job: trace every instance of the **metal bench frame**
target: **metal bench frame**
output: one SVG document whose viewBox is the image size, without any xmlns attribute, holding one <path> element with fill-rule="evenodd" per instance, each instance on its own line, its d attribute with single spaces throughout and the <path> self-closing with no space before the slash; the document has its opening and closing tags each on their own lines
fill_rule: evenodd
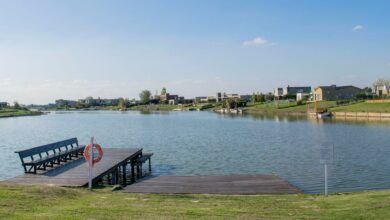
<svg viewBox="0 0 390 220">
<path fill-rule="evenodd" d="M 54 167 L 55 164 L 61 164 L 61 162 L 67 162 L 68 160 L 72 160 L 72 157 L 76 157 L 82 156 L 85 146 L 79 146 L 77 138 L 72 138 L 67 140 L 66 140 L 45 145 L 15 152 L 18 153 L 25 171 L 25 173 L 32 173 L 36 174 L 38 170 L 46 170 L 47 167 Z"/>
</svg>

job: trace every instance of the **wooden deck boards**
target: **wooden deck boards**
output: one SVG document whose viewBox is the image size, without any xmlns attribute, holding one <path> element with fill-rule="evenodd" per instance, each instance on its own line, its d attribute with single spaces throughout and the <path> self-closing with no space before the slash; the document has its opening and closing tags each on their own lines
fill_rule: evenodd
<svg viewBox="0 0 390 220">
<path fill-rule="evenodd" d="M 290 194 L 301 193 L 300 190 L 277 176 L 269 175 L 228 175 L 226 176 L 163 176 L 151 177 L 131 185 L 125 187 L 121 192 L 134 193 L 151 193 L 184 194 L 244 194 L 248 195 L 261 194 Z"/>
<path fill-rule="evenodd" d="M 51 184 L 61 186 L 83 186 L 88 184 L 88 164 L 83 157 L 79 159 L 70 162 L 41 174 L 24 174 L 11 179 L 5 181 L 5 182 L 21 184 Z M 101 161 L 94 166 L 93 175 L 94 180 L 95 180 L 106 174 L 119 165 L 139 154 L 143 149 L 112 148 L 105 148 L 104 151 L 104 155 Z"/>
</svg>

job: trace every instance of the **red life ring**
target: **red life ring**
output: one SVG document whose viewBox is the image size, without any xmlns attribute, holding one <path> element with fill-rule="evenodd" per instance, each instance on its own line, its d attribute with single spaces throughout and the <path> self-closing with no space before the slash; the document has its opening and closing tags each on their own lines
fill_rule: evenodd
<svg viewBox="0 0 390 220">
<path fill-rule="evenodd" d="M 102 159 L 103 155 L 103 151 L 100 145 L 98 144 L 94 144 L 93 152 L 94 154 L 97 150 L 98 156 L 93 158 L 92 165 L 94 165 L 94 164 L 99 162 Z M 83 154 L 86 160 L 89 161 L 90 159 L 89 150 L 90 152 L 90 144 L 87 144 L 84 150 Z"/>
</svg>

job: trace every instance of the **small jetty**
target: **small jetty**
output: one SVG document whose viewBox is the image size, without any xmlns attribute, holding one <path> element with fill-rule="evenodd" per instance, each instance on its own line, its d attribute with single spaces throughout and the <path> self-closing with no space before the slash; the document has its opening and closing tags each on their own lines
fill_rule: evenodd
<svg viewBox="0 0 390 220">
<path fill-rule="evenodd" d="M 89 171 L 89 165 L 82 155 L 86 145 L 79 145 L 77 138 L 70 139 L 14 152 L 19 154 L 25 174 L 10 179 L 3 182 L 22 184 L 48 184 L 62 186 L 86 186 L 89 181 L 88 175 Z M 92 179 L 93 184 L 101 183 L 114 184 L 120 184 L 125 185 L 130 184 L 143 177 L 142 170 L 142 164 L 149 162 L 149 172 L 151 172 L 151 159 L 152 153 L 147 153 L 143 154 L 142 148 L 128 149 L 130 148 L 104 148 L 104 155 L 99 162 L 95 164 L 93 168 Z"/>
<path fill-rule="evenodd" d="M 151 176 L 131 185 L 126 186 L 121 192 L 134 193 L 151 193 L 174 194 L 230 194 L 245 195 L 268 194 L 293 194 L 302 193 L 302 191 L 289 183 L 278 177 L 273 175 L 256 175 L 234 174 L 235 175 L 215 176 L 157 176 L 155 177 Z"/>
<path fill-rule="evenodd" d="M 143 153 L 141 148 L 129 149 L 131 148 L 104 148 L 104 155 L 99 162 L 94 165 L 92 177 L 92 184 L 98 184 L 109 185 L 120 184 L 125 187 L 119 192 L 130 193 L 152 193 L 175 194 L 234 194 L 243 195 L 266 194 L 292 194 L 301 193 L 301 191 L 286 181 L 274 175 L 259 175 L 239 174 L 220 176 L 154 176 L 150 175 L 144 178 L 144 175 L 142 166 L 148 162 L 148 170 L 150 174 L 152 170 L 151 163 L 152 153 Z M 25 174 L 3 181 L 7 183 L 30 185 L 38 184 L 63 186 L 80 187 L 87 186 L 89 181 L 88 177 L 89 169 L 89 164 L 84 158 L 82 152 L 90 146 L 79 145 L 77 138 L 74 138 L 66 140 L 15 152 L 19 154 Z"/>
<path fill-rule="evenodd" d="M 94 166 L 93 173 L 93 183 L 95 184 L 105 180 L 111 181 L 109 183 L 126 185 L 136 181 L 134 180 L 141 175 L 136 173 L 137 168 L 135 160 L 142 155 L 142 149 L 134 149 L 106 148 L 104 151 L 104 156 L 101 161 Z M 6 182 L 29 185 L 34 184 L 46 184 L 61 186 L 68 186 L 79 187 L 88 185 L 88 162 L 83 158 L 77 159 L 39 174 L 26 173 L 5 181 Z"/>
</svg>

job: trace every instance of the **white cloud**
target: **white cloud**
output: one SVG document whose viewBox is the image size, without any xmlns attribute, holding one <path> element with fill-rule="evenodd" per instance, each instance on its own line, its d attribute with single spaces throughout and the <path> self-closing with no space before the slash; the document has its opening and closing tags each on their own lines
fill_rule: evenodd
<svg viewBox="0 0 390 220">
<path fill-rule="evenodd" d="M 358 31 L 363 29 L 365 28 L 361 25 L 356 25 L 351 29 L 354 31 Z"/>
<path fill-rule="evenodd" d="M 257 37 L 251 40 L 248 40 L 243 42 L 243 46 L 256 46 L 269 45 L 273 45 L 273 43 L 271 43 L 267 40 L 261 37 Z"/>
<path fill-rule="evenodd" d="M 389 61 L 386 65 L 389 67 L 390 67 L 390 63 Z"/>
</svg>

